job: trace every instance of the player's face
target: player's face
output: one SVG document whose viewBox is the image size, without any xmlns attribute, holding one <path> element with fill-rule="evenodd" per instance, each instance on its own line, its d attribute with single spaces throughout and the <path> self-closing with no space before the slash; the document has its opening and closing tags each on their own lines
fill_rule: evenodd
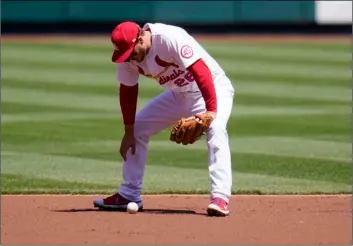
<svg viewBox="0 0 353 246">
<path fill-rule="evenodd" d="M 145 43 L 142 37 L 139 37 L 137 42 L 135 46 L 133 51 L 128 59 L 129 61 L 133 60 L 138 62 L 142 62 L 144 59 L 146 55 L 146 50 Z"/>
</svg>

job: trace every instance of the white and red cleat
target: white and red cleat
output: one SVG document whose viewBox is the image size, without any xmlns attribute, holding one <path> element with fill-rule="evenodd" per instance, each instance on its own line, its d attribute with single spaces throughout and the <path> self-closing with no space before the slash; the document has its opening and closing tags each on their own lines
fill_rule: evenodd
<svg viewBox="0 0 353 246">
<path fill-rule="evenodd" d="M 230 212 L 228 208 L 228 203 L 224 200 L 221 198 L 215 197 L 217 198 L 213 198 L 207 209 L 207 212 L 209 216 L 225 216 L 229 215 Z"/>
<path fill-rule="evenodd" d="M 98 199 L 93 202 L 94 206 L 104 210 L 111 210 L 126 211 L 128 203 L 131 202 L 131 201 L 125 198 L 118 193 L 103 199 Z M 138 209 L 140 212 L 143 208 L 143 204 L 142 201 L 133 201 L 138 205 Z"/>
</svg>

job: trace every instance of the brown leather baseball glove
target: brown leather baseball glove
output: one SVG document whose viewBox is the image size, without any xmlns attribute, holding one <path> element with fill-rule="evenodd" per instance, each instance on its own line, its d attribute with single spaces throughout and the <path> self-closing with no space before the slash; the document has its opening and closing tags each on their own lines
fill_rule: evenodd
<svg viewBox="0 0 353 246">
<path fill-rule="evenodd" d="M 212 122 L 213 119 L 214 118 L 206 113 L 204 114 L 197 114 L 191 117 L 187 118 L 183 118 L 176 122 L 176 123 L 173 127 L 170 134 L 170 140 L 177 143 L 178 144 L 182 143 L 183 145 L 192 144 L 200 138 L 206 131 L 209 127 Z"/>
</svg>

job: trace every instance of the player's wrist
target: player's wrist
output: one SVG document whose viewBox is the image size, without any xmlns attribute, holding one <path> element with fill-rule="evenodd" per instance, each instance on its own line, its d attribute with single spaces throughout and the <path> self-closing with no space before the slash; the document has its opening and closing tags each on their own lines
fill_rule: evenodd
<svg viewBox="0 0 353 246">
<path fill-rule="evenodd" d="M 213 111 L 208 111 L 205 113 L 213 118 L 211 119 L 215 119 L 217 115 L 217 112 Z"/>
<path fill-rule="evenodd" d="M 124 126 L 125 134 L 126 135 L 134 135 L 134 125 L 126 125 Z"/>
</svg>

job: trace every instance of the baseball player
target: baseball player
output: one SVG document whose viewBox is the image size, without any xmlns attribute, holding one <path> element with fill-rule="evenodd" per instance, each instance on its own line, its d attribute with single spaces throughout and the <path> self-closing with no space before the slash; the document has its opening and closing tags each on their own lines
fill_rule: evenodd
<svg viewBox="0 0 353 246">
<path fill-rule="evenodd" d="M 181 143 L 185 145 L 194 143 L 204 133 L 208 150 L 208 167 L 211 184 L 210 203 L 207 208 L 208 215 L 225 216 L 229 214 L 228 204 L 230 200 L 232 181 L 231 156 L 227 131 L 227 123 L 231 113 L 233 104 L 234 90 L 231 82 L 219 65 L 196 40 L 183 29 L 179 27 L 160 23 L 146 23 L 142 28 L 134 22 L 127 21 L 121 23 L 112 31 L 111 38 L 114 49 L 111 61 L 118 63 L 117 76 L 119 87 L 119 98 L 125 132 L 124 136 L 121 142 L 120 153 L 124 161 L 122 171 L 123 181 L 120 185 L 116 194 L 103 199 L 94 200 L 94 206 L 104 209 L 126 210 L 127 204 L 131 201 L 136 202 L 142 211 L 143 206 L 141 195 L 142 186 L 150 137 L 167 128 L 174 125 L 171 132 L 170 139 L 176 143 Z M 136 114 L 136 109 L 138 94 L 139 76 L 145 76 L 155 79 L 160 86 L 164 87 L 165 91 L 153 99 Z"/>
</svg>

